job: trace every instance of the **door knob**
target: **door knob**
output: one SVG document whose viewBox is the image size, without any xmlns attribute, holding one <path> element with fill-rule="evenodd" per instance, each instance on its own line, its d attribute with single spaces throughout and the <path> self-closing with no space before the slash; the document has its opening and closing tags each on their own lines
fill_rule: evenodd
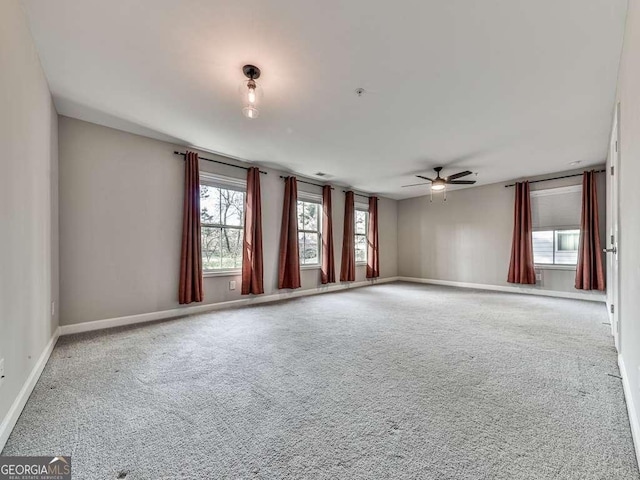
<svg viewBox="0 0 640 480">
<path fill-rule="evenodd" d="M 603 252 L 606 253 L 611 253 L 616 254 L 617 252 L 617 248 L 618 247 L 614 246 L 610 248 L 607 248 L 603 249 Z"/>
</svg>

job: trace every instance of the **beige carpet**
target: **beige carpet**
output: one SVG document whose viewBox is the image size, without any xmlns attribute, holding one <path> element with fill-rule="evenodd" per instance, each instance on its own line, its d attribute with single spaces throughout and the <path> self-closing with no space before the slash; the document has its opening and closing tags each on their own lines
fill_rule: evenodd
<svg viewBox="0 0 640 480">
<path fill-rule="evenodd" d="M 3 455 L 72 455 L 75 479 L 323 479 L 638 479 L 638 474 L 618 369 L 604 305 L 578 301 L 397 283 L 309 297 L 271 305 L 213 313 L 159 323 L 61 338 L 5 449 Z"/>
</svg>

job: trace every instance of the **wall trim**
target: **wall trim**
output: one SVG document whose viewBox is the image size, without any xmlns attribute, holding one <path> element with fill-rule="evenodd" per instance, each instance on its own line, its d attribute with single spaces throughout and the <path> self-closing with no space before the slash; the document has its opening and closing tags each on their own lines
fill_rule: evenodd
<svg viewBox="0 0 640 480">
<path fill-rule="evenodd" d="M 133 315 L 60 326 L 60 335 L 67 335 L 129 325 L 137 324 L 218 310 L 260 304 L 325 293 L 345 290 L 379 284 L 394 282 L 398 280 L 397 276 L 357 282 L 341 283 L 301 290 L 292 290 L 275 294 L 255 296 L 234 300 L 202 305 L 198 305 L 161 311 Z"/>
<path fill-rule="evenodd" d="M 473 283 L 411 277 L 407 277 L 399 276 L 397 280 L 401 281 L 457 287 L 464 288 L 469 288 L 486 290 L 515 293 L 553 297 L 575 299 L 599 302 L 605 302 L 607 297 L 603 294 L 594 294 L 575 292 L 567 292 L 547 290 L 542 290 L 533 288 Z"/>
<path fill-rule="evenodd" d="M 22 412 L 34 388 L 37 383 L 44 368 L 47 363 L 60 335 L 60 327 L 58 327 L 44 349 L 31 371 L 5 417 L 0 424 L 0 453 L 3 450 L 10 435 Z"/>
<path fill-rule="evenodd" d="M 618 355 L 618 364 L 622 379 L 623 390 L 628 413 L 631 431 L 638 465 L 640 466 L 640 425 L 629 383 L 628 376 L 622 355 Z"/>
</svg>

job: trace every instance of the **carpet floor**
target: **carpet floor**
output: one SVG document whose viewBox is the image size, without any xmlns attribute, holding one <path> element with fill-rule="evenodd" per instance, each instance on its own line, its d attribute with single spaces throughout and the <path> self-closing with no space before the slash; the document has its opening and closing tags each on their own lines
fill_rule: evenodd
<svg viewBox="0 0 640 480">
<path fill-rule="evenodd" d="M 639 479 L 615 351 L 604 305 L 590 302 L 412 284 L 394 283 L 136 326 L 61 337 L 4 450 L 3 455 L 72 455 L 73 479 L 341 479 Z"/>
</svg>

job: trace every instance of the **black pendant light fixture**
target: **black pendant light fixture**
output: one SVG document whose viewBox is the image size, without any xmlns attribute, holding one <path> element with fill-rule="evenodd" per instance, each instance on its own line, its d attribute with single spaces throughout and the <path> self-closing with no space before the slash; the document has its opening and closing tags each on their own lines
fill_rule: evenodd
<svg viewBox="0 0 640 480">
<path fill-rule="evenodd" d="M 245 105 L 242 110 L 242 112 L 248 119 L 254 119 L 259 116 L 259 112 L 257 105 L 260 98 L 262 98 L 262 90 L 255 81 L 260 77 L 261 72 L 259 68 L 253 65 L 248 64 L 243 66 L 243 73 L 249 79 L 243 82 L 240 88 L 242 97 Z"/>
</svg>

